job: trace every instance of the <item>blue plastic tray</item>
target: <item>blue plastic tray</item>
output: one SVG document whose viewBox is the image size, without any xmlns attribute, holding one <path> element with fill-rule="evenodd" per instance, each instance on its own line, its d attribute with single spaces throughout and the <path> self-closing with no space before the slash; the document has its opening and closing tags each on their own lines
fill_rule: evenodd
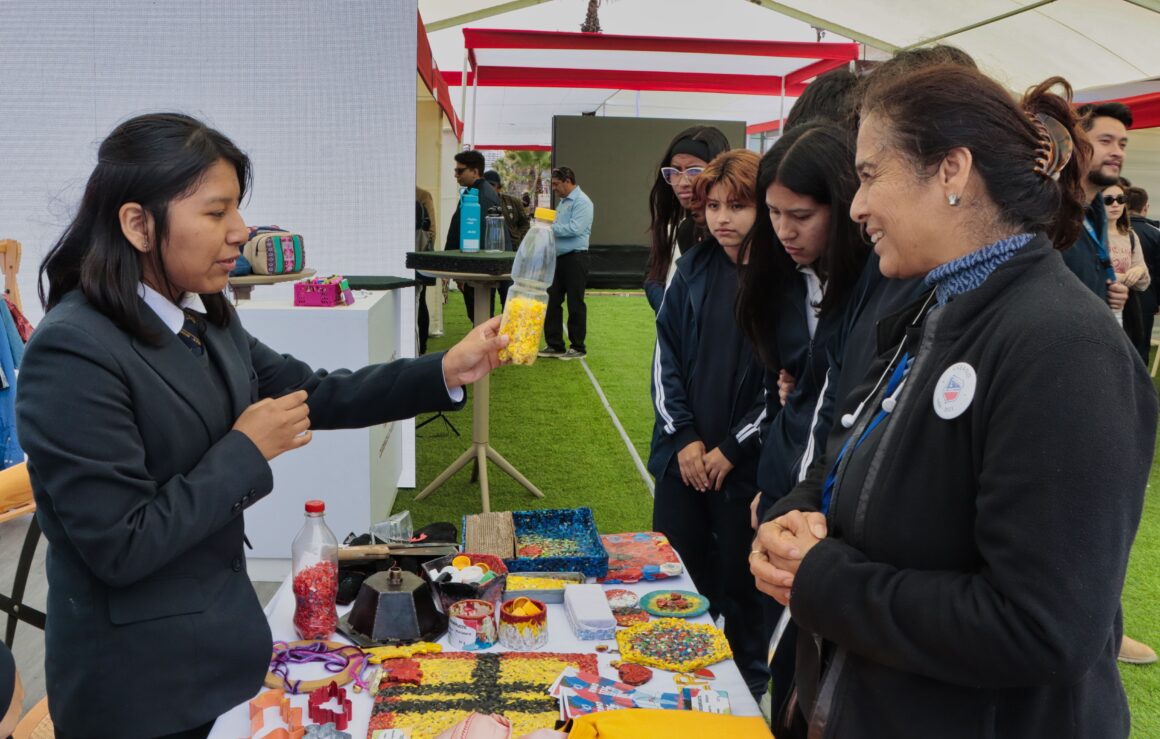
<svg viewBox="0 0 1160 739">
<path fill-rule="evenodd" d="M 580 572 L 589 577 L 602 577 L 608 572 L 608 554 L 597 531 L 591 509 L 587 507 L 570 509 L 557 509 L 526 511 L 513 511 L 512 516 L 517 543 L 522 535 L 535 534 L 552 538 L 569 539 L 579 544 L 582 553 L 577 555 L 546 557 L 516 557 L 502 560 L 510 572 Z"/>
</svg>

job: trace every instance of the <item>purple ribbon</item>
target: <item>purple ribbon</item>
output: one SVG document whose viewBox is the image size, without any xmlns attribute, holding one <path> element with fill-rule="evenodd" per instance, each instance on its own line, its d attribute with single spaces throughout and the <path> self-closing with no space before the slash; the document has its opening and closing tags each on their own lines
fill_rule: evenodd
<svg viewBox="0 0 1160 739">
<path fill-rule="evenodd" d="M 321 662 L 326 671 L 335 674 L 341 673 L 347 669 L 353 660 L 363 660 L 353 673 L 354 682 L 362 689 L 368 688 L 362 678 L 362 674 L 368 664 L 363 652 L 354 646 L 348 645 L 333 649 L 323 642 L 314 642 L 307 646 L 298 646 L 292 647 L 286 642 L 279 641 L 273 643 L 274 653 L 271 660 L 270 672 L 280 677 L 287 691 L 293 694 L 298 694 L 298 688 L 302 681 L 289 679 L 290 665 Z M 344 654 L 349 650 L 355 650 L 355 654 Z"/>
</svg>

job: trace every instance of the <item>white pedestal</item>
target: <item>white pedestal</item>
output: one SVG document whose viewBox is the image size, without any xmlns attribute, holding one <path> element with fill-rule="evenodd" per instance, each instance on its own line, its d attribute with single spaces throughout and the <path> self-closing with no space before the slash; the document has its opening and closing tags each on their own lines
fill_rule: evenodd
<svg viewBox="0 0 1160 739">
<path fill-rule="evenodd" d="M 354 430 L 315 431 L 311 444 L 273 459 L 274 490 L 270 495 L 246 511 L 246 533 L 254 548 L 247 551 L 249 575 L 254 580 L 281 580 L 289 573 L 291 541 L 302 524 L 304 501 L 317 498 L 326 501 L 328 524 L 340 541 L 350 532 L 365 533 L 372 522 L 385 519 L 392 509 L 404 463 L 402 438 L 406 429 L 413 433 L 413 420 Z M 413 300 L 412 289 L 380 292 L 360 292 L 354 305 L 318 308 L 292 306 L 292 301 L 240 301 L 236 309 L 248 332 L 276 351 L 292 355 L 315 368 L 356 370 L 370 364 L 391 361 L 399 356 L 398 314 L 401 295 Z M 413 452 L 408 465 L 414 466 Z"/>
</svg>

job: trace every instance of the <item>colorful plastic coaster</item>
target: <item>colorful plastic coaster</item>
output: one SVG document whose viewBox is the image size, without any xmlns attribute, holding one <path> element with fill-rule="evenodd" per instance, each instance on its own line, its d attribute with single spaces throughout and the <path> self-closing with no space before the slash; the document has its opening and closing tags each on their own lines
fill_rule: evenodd
<svg viewBox="0 0 1160 739">
<path fill-rule="evenodd" d="M 682 619 L 670 618 L 661 618 L 648 623 L 631 627 L 617 633 L 616 637 L 622 661 L 645 665 L 676 672 L 691 672 L 732 657 L 732 653 L 724 634 L 711 624 L 692 624 Z"/>
<path fill-rule="evenodd" d="M 649 581 L 678 576 L 683 572 L 683 567 L 677 554 L 664 535 L 656 532 L 634 532 L 630 533 L 601 535 L 601 540 L 608 553 L 609 565 L 607 574 L 597 580 L 602 583 L 634 583 L 643 580 Z"/>
<path fill-rule="evenodd" d="M 701 615 L 707 612 L 709 608 L 709 599 L 705 596 L 695 592 L 675 590 L 658 590 L 646 594 L 641 600 L 641 607 L 650 614 L 660 617 L 691 618 Z"/>
<path fill-rule="evenodd" d="M 610 606 L 614 609 L 636 607 L 639 603 L 639 598 L 637 594 L 629 590 L 616 588 L 618 589 L 609 589 L 605 591 L 605 596 Z"/>
</svg>

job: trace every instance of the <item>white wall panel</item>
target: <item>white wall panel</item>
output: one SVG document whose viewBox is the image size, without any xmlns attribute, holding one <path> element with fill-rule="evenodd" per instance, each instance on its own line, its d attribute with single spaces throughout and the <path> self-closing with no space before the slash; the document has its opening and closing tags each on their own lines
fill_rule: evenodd
<svg viewBox="0 0 1160 739">
<path fill-rule="evenodd" d="M 120 121 L 145 111 L 176 110 L 195 115 L 223 131 L 254 159 L 255 182 L 243 212 L 251 225 L 275 223 L 305 234 L 308 265 L 324 272 L 405 275 L 404 253 L 413 247 L 416 0 L 345 0 L 334 2 L 238 0 L 100 0 L 0 0 L 0 238 L 16 238 L 25 245 L 20 284 L 32 319 L 41 316 L 35 296 L 35 267 L 69 220 L 93 165 L 98 143 Z M 413 325 L 413 305 L 400 315 L 400 326 Z"/>
</svg>

